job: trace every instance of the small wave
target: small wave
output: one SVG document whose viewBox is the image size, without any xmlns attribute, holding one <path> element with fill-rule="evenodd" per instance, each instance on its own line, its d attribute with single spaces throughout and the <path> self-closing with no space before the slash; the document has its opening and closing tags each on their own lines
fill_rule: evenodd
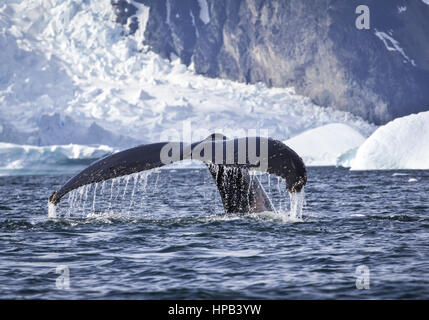
<svg viewBox="0 0 429 320">
<path fill-rule="evenodd" d="M 363 214 L 351 214 L 352 217 L 365 217 L 365 215 Z"/>
<path fill-rule="evenodd" d="M 24 220 L 23 220 L 6 219 L 1 222 L 0 230 L 7 232 L 19 230 L 28 230 L 34 228 L 34 224 L 28 221 Z"/>
<path fill-rule="evenodd" d="M 410 174 L 404 173 L 393 173 L 392 176 L 406 176 Z"/>
<path fill-rule="evenodd" d="M 261 250 L 248 249 L 238 250 L 215 249 L 203 249 L 201 253 L 202 257 L 237 257 L 241 258 L 252 257 L 260 255 L 263 251 Z"/>
</svg>

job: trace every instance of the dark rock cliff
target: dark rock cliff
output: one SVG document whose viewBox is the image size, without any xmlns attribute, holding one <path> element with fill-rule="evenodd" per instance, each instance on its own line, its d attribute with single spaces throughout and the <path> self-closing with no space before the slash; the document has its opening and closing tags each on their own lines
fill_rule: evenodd
<svg viewBox="0 0 429 320">
<path fill-rule="evenodd" d="M 205 0 L 134 0 L 151 8 L 145 31 L 145 43 L 154 51 L 167 58 L 175 54 L 187 65 L 194 63 L 196 72 L 211 77 L 220 77 L 250 83 L 263 82 L 270 86 L 283 87 L 294 86 L 298 93 L 311 97 L 316 104 L 349 111 L 377 124 L 384 123 L 396 117 L 429 109 L 429 5 L 421 0 Z M 137 7 L 125 0 L 111 0 L 117 16 L 117 23 L 128 24 L 132 34 L 139 26 L 139 22 L 135 15 Z M 370 11 L 370 29 L 359 30 L 354 23 L 359 16 L 356 12 L 357 5 L 367 5 Z"/>
</svg>

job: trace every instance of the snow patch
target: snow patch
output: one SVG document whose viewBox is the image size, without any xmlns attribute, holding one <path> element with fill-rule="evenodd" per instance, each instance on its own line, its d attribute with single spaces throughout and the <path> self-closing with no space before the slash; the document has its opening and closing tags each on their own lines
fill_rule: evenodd
<svg viewBox="0 0 429 320">
<path fill-rule="evenodd" d="M 377 31 L 377 29 L 375 29 L 375 35 L 381 40 L 382 40 L 385 46 L 388 51 L 396 51 L 400 53 L 403 57 L 405 60 L 405 62 L 409 62 L 415 67 L 416 65 L 413 59 L 411 59 L 406 55 L 404 50 L 400 46 L 398 41 L 384 32 Z"/>
<path fill-rule="evenodd" d="M 407 7 L 405 6 L 400 6 L 396 7 L 398 8 L 398 14 L 400 14 L 406 11 L 407 9 Z"/>
<path fill-rule="evenodd" d="M 169 25 L 170 25 L 171 9 L 171 5 L 170 0 L 166 0 L 166 24 Z"/>
<path fill-rule="evenodd" d="M 199 17 L 201 21 L 205 24 L 207 24 L 210 22 L 210 18 L 208 5 L 206 0 L 198 0 L 198 1 L 200 8 L 200 13 Z"/>
<path fill-rule="evenodd" d="M 360 147 L 357 152 L 356 157 L 352 162 L 351 170 L 404 169 L 429 169 L 429 111 L 396 119 L 383 126 L 379 127 Z"/>
</svg>

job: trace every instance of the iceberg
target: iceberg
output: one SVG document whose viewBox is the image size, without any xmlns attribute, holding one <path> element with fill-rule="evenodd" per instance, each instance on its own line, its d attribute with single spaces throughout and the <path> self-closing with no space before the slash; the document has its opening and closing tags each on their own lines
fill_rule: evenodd
<svg viewBox="0 0 429 320">
<path fill-rule="evenodd" d="M 429 111 L 427 111 L 396 119 L 377 129 L 359 148 L 354 159 L 351 162 L 351 170 L 378 170 L 401 169 L 429 169 Z"/>
<path fill-rule="evenodd" d="M 303 158 L 304 162 L 307 166 L 336 166 L 338 163 L 338 158 L 344 154 L 349 153 L 357 148 L 365 141 L 365 137 L 352 127 L 341 123 L 334 123 L 308 130 L 284 142 L 294 150 Z"/>
<path fill-rule="evenodd" d="M 84 167 L 98 159 L 111 154 L 116 151 L 112 148 L 104 145 L 99 146 L 69 145 L 59 145 L 40 147 L 28 145 L 20 145 L 0 142 L 0 175 L 20 174 L 42 174 L 59 173 L 74 172 L 80 168 Z"/>
</svg>

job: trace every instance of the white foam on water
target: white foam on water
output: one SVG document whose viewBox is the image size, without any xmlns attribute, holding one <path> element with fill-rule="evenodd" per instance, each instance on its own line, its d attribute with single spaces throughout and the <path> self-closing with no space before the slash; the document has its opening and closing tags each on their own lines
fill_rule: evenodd
<svg viewBox="0 0 429 320">
<path fill-rule="evenodd" d="M 290 223 L 303 222 L 303 221 L 301 217 L 300 219 L 291 217 L 289 211 L 262 211 L 264 212 L 250 213 L 248 216 L 257 220 L 266 220 L 283 224 Z"/>
<path fill-rule="evenodd" d="M 351 214 L 352 217 L 365 217 L 365 215 L 363 214 Z"/>
</svg>

